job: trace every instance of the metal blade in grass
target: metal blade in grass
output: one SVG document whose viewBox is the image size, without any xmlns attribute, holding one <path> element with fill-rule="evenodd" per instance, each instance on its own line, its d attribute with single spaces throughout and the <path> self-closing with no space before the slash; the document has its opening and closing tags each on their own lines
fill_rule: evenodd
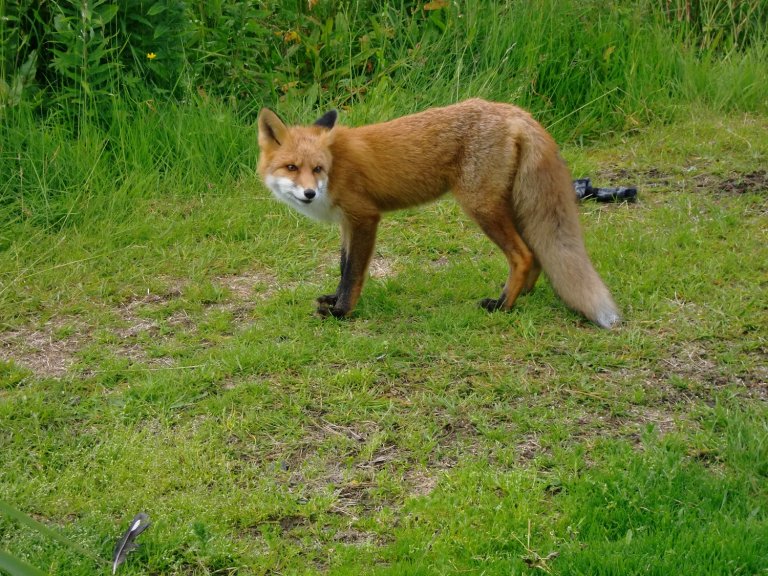
<svg viewBox="0 0 768 576">
<path fill-rule="evenodd" d="M 86 549 L 59 533 L 59 532 L 32 518 L 26 514 L 12 507 L 4 501 L 0 500 L 0 515 L 4 515 L 15 520 L 21 524 L 31 528 L 50 540 L 54 540 L 84 555 L 97 562 L 104 561 L 90 551 Z"/>
<path fill-rule="evenodd" d="M 45 576 L 44 572 L 24 562 L 4 551 L 0 549 L 0 571 L 6 572 L 12 576 Z"/>
<path fill-rule="evenodd" d="M 135 540 L 150 524 L 148 515 L 144 513 L 139 513 L 133 519 L 129 528 L 124 534 L 118 542 L 114 550 L 112 572 L 114 575 L 118 566 L 126 560 L 127 554 L 138 547 L 138 545 Z"/>
</svg>

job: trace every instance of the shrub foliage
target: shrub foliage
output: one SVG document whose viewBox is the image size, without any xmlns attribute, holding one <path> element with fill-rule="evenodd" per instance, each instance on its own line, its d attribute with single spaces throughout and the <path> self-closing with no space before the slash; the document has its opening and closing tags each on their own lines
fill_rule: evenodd
<svg viewBox="0 0 768 576">
<path fill-rule="evenodd" d="M 495 92 L 501 83 L 513 84 L 524 101 L 546 107 L 564 97 L 563 74 L 599 84 L 601 89 L 624 88 L 618 70 L 629 80 L 630 51 L 657 41 L 656 34 L 666 34 L 669 42 L 680 42 L 697 55 L 729 55 L 762 42 L 768 25 L 768 11 L 761 0 L 675 0 L 635 2 L 578 2 L 551 0 L 533 3 L 511 0 L 495 3 L 465 1 L 305 0 L 246 2 L 235 0 L 188 2 L 181 0 L 66 0 L 56 1 L 10 0 L 1 4 L 3 26 L 0 35 L 0 106 L 7 108 L 28 101 L 46 111 L 59 108 L 102 113 L 111 109 L 113 99 L 128 94 L 138 99 L 169 97 L 180 99 L 199 93 L 232 99 L 273 99 L 292 93 L 315 103 L 318 99 L 343 103 L 355 100 L 377 85 L 400 86 L 403 79 L 421 81 L 462 68 L 464 78 L 496 69 L 497 79 L 489 79 L 485 91 Z"/>
<path fill-rule="evenodd" d="M 515 103 L 532 111 L 558 140 L 593 139 L 610 132 L 628 132 L 651 121 L 673 117 L 682 102 L 699 101 L 717 110 L 768 111 L 766 92 L 768 50 L 765 40 L 767 6 L 763 0 L 642 0 L 638 2 L 558 0 L 484 2 L 480 0 L 266 0 L 262 2 L 158 0 L 6 0 L 0 8 L 0 222 L 31 222 L 53 227 L 85 219 L 106 184 L 171 177 L 190 182 L 224 173 L 237 177 L 242 166 L 252 171 L 253 136 L 250 128 L 261 105 L 271 105 L 293 120 L 311 121 L 321 108 L 343 108 L 347 123 L 369 122 L 474 96 Z"/>
</svg>

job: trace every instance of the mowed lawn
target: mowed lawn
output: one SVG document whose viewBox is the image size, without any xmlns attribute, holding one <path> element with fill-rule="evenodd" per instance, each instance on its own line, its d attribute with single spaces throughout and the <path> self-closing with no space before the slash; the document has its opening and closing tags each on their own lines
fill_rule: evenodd
<svg viewBox="0 0 768 576">
<path fill-rule="evenodd" d="M 153 523 L 118 574 L 768 574 L 768 118 L 748 114 L 723 117 L 701 110 L 669 126 L 657 126 L 564 153 L 576 177 L 587 176 L 598 186 L 637 185 L 636 204 L 581 203 L 582 220 L 591 257 L 626 316 L 617 330 L 601 331 L 564 307 L 544 279 L 508 313 L 488 314 L 476 306 L 481 297 L 496 296 L 506 275 L 504 258 L 449 198 L 420 210 L 397 213 L 384 220 L 367 285 L 353 320 L 322 320 L 314 314 L 314 297 L 333 289 L 337 280 L 338 231 L 303 219 L 271 199 L 252 171 L 191 189 L 158 176 L 114 184 L 122 196 L 90 210 L 101 217 L 80 224 L 76 205 L 55 224 L 17 223 L 0 236 L 0 499 L 51 527 L 91 553 L 91 557 L 0 516 L 0 548 L 51 574 L 107 574 L 114 543 L 137 512 L 148 512 Z"/>
</svg>

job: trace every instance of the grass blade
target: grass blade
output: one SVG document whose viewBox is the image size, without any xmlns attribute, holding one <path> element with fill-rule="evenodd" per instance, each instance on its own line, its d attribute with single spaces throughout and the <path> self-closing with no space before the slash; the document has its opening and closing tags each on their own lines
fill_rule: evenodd
<svg viewBox="0 0 768 576">
<path fill-rule="evenodd" d="M 12 556 L 8 553 L 0 549 L 0 570 L 7 572 L 12 576 L 45 576 L 44 572 Z"/>
<path fill-rule="evenodd" d="M 1 513 L 36 531 L 49 539 L 54 540 L 66 546 L 75 551 L 96 561 L 101 562 L 100 558 L 94 554 L 60 534 L 60 533 L 37 521 L 20 511 L 12 507 L 5 502 L 0 500 L 0 513 Z"/>
</svg>

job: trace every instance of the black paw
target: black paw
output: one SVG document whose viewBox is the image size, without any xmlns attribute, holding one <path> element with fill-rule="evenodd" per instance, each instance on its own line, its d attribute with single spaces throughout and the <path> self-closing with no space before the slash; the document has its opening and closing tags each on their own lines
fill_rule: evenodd
<svg viewBox="0 0 768 576">
<path fill-rule="evenodd" d="M 330 316 L 341 319 L 347 317 L 348 311 L 335 306 L 325 305 L 321 305 L 317 307 L 317 312 L 321 317 L 325 318 Z"/>
<path fill-rule="evenodd" d="M 479 301 L 479 306 L 489 312 L 493 312 L 498 310 L 502 307 L 503 303 L 503 299 L 498 299 L 486 298 Z"/>
<path fill-rule="evenodd" d="M 325 306 L 334 306 L 338 300 L 338 296 L 335 294 L 328 294 L 317 297 L 316 301 L 318 305 Z"/>
</svg>

